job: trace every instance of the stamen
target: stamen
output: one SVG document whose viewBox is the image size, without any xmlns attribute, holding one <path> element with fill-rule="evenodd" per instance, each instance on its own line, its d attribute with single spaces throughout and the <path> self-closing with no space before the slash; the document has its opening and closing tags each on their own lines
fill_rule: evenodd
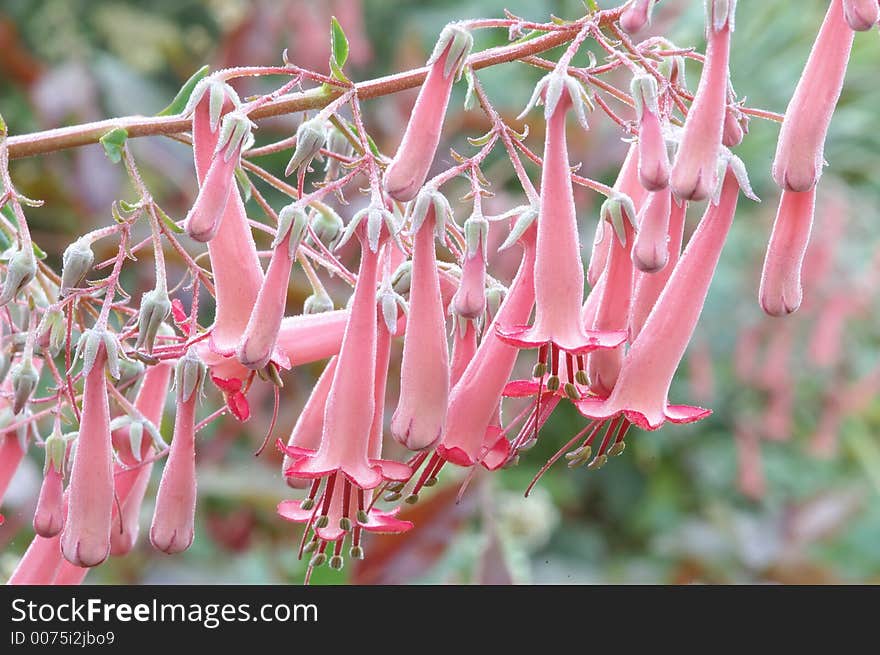
<svg viewBox="0 0 880 655">
<path fill-rule="evenodd" d="M 317 528 L 321 528 L 326 527 L 329 523 L 329 511 L 334 491 L 337 474 L 335 471 L 328 478 L 324 493 L 321 514 L 318 518 L 315 524 Z"/>
<path fill-rule="evenodd" d="M 578 441 L 582 439 L 584 434 L 595 427 L 595 422 L 590 422 L 583 430 L 578 433 L 550 458 L 534 477 L 524 493 L 527 498 L 531 491 L 540 479 L 559 458 Z"/>
<path fill-rule="evenodd" d="M 344 562 L 341 553 L 343 545 L 343 539 L 340 539 L 335 542 L 334 547 L 334 555 L 330 558 L 329 565 L 332 569 L 337 570 L 342 570 Z"/>
<path fill-rule="evenodd" d="M 351 497 L 351 482 L 345 477 L 343 488 L 343 509 L 342 511 L 343 515 L 339 521 L 339 527 L 344 531 L 351 531 L 352 523 L 349 517 Z"/>
</svg>

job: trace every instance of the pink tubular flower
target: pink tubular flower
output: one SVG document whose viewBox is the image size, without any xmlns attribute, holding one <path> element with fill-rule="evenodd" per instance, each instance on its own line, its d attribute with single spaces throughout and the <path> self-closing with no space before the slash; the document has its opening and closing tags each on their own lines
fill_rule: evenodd
<svg viewBox="0 0 880 655">
<path fill-rule="evenodd" d="M 450 392 L 446 435 L 436 449 L 436 455 L 428 463 L 428 468 L 439 468 L 445 460 L 460 466 L 473 466 L 478 463 L 491 470 L 498 468 L 508 459 L 509 443 L 505 437 L 490 430 L 491 421 L 498 408 L 503 391 L 516 361 L 518 350 L 504 341 L 496 329 L 499 325 L 520 323 L 528 318 L 534 304 L 535 229 L 530 227 L 521 239 L 524 250 L 519 270 L 493 322 L 486 331 L 474 355 Z"/>
<path fill-rule="evenodd" d="M 815 203 L 815 186 L 805 192 L 783 190 L 777 214 L 765 257 L 759 293 L 760 304 L 766 313 L 772 316 L 784 316 L 797 310 L 802 302 L 803 295 L 801 277 L 804 257 L 809 240 L 813 219 Z"/>
<path fill-rule="evenodd" d="M 398 479 L 402 475 L 408 475 L 407 467 L 398 463 L 369 457 L 369 437 L 375 405 L 372 386 L 364 383 L 364 379 L 373 379 L 376 354 L 376 285 L 379 253 L 369 247 L 365 230 L 359 228 L 357 233 L 362 245 L 361 260 L 355 292 L 350 308 L 349 318 L 327 400 L 320 446 L 316 451 L 296 448 L 284 449 L 295 460 L 286 475 L 307 478 L 320 482 L 323 477 L 329 480 L 325 489 L 325 500 L 328 506 L 335 488 L 333 482 L 337 476 L 346 478 L 343 488 L 373 489 L 385 479 Z M 318 489 L 314 484 L 312 498 Z"/>
<path fill-rule="evenodd" d="M 798 192 L 805 192 L 815 186 L 821 174 L 824 163 L 824 143 L 833 113 L 841 92 L 854 34 L 845 19 L 842 0 L 832 0 L 797 86 L 787 108 L 777 144 L 776 152 L 772 167 L 773 180 L 783 189 Z"/>
<path fill-rule="evenodd" d="M 623 195 L 609 197 L 603 205 L 600 219 L 614 226 L 611 246 L 607 261 L 594 321 L 591 327 L 596 332 L 614 332 L 627 334 L 632 288 L 633 268 L 631 256 L 635 234 L 633 227 L 635 209 L 631 201 Z M 610 393 L 616 382 L 625 350 L 622 343 L 619 347 L 596 350 L 590 353 L 587 362 L 587 374 L 592 392 L 604 397 Z M 607 224 L 604 229 L 610 229 Z"/>
<path fill-rule="evenodd" d="M 630 339 L 634 340 L 638 337 L 647 318 L 671 276 L 680 256 L 686 213 L 687 201 L 678 202 L 672 197 L 668 221 L 668 239 L 666 243 L 668 251 L 668 260 L 665 266 L 659 271 L 650 273 L 643 272 L 637 273 L 634 282 L 634 287 L 629 324 L 630 328 Z"/>
<path fill-rule="evenodd" d="M 651 23 L 651 14 L 656 0 L 632 0 L 623 11 L 620 17 L 620 25 L 623 30 L 629 34 L 633 35 L 641 31 L 647 25 Z"/>
<path fill-rule="evenodd" d="M 639 155 L 638 170 L 640 183 L 647 191 L 656 191 L 668 187 L 670 172 L 669 159 L 660 118 L 657 81 L 652 75 L 640 75 L 632 79 L 632 94 L 635 104 L 639 129 Z"/>
<path fill-rule="evenodd" d="M 169 554 L 181 552 L 189 548 L 193 539 L 196 498 L 195 443 L 195 411 L 206 370 L 204 365 L 193 352 L 189 352 L 178 361 L 175 373 L 176 398 L 177 402 L 173 436 L 168 457 L 158 490 L 155 509 L 150 531 L 150 540 L 154 547 Z"/>
<path fill-rule="evenodd" d="M 137 444 L 131 438 L 134 423 L 113 432 L 113 442 L 121 463 L 114 464 L 114 479 L 115 493 L 118 499 L 118 512 L 115 507 L 111 535 L 111 555 L 118 556 L 129 553 L 138 538 L 140 511 L 152 471 L 152 462 L 144 463 L 153 447 L 150 438 L 141 438 L 140 452 L 135 452 Z M 162 362 L 147 369 L 135 400 L 134 405 L 146 421 L 157 427 L 161 424 L 172 368 L 169 363 Z"/>
<path fill-rule="evenodd" d="M 411 450 L 422 450 L 432 446 L 443 436 L 449 390 L 449 365 L 444 306 L 441 297 L 434 244 L 435 225 L 438 231 L 445 231 L 445 217 L 437 217 L 435 206 L 431 203 L 420 221 L 414 216 L 414 236 L 410 293 L 410 309 L 401 364 L 401 378 L 399 402 L 391 421 L 391 432 L 394 439 Z"/>
<path fill-rule="evenodd" d="M 735 213 L 740 188 L 736 175 L 729 168 L 724 180 L 718 205 L 710 205 L 670 278 L 664 290 L 626 357 L 616 385 L 608 399 L 585 398 L 577 403 L 581 413 L 590 418 L 604 420 L 624 416 L 626 420 L 645 430 L 657 430 L 667 420 L 678 423 L 693 422 L 706 416 L 711 412 L 701 408 L 668 404 L 667 396 L 674 375 L 692 335 L 702 309 L 711 280 Z"/>
<path fill-rule="evenodd" d="M 396 518 L 397 509 L 387 512 L 372 507 L 372 491 L 383 481 L 401 481 L 409 478 L 411 471 L 406 465 L 381 459 L 385 388 L 391 344 L 391 335 L 387 317 L 377 325 L 376 290 L 378 253 L 367 248 L 366 237 L 359 233 L 362 238 L 362 258 L 345 341 L 332 373 L 318 450 L 296 445 L 279 446 L 292 463 L 285 473 L 289 478 L 312 479 L 308 497 L 301 501 L 290 500 L 279 503 L 277 510 L 283 519 L 308 525 L 299 553 L 316 551 L 309 563 L 310 568 L 324 564 L 329 543 L 334 545 L 330 566 L 337 569 L 343 566 L 342 549 L 346 537 L 351 534 L 350 556 L 363 559 L 362 532 L 397 533 L 408 531 L 413 524 Z M 310 420 L 296 436 L 306 441 L 313 439 Z M 369 372 L 373 384 L 364 384 L 365 372 Z M 318 497 L 321 479 L 326 476 L 323 493 Z M 311 461 L 323 458 L 328 464 Z"/>
<path fill-rule="evenodd" d="M 267 365 L 273 356 L 285 309 L 290 275 L 294 258 L 308 223 L 308 217 L 304 209 L 294 203 L 283 208 L 280 213 L 277 234 L 272 244 L 274 249 L 264 280 L 237 350 L 237 357 L 242 364 L 251 369 L 260 369 Z M 276 354 L 274 359 L 287 364 L 286 356 Z"/>
<path fill-rule="evenodd" d="M 233 180 L 229 189 L 229 197 L 216 233 L 207 243 L 215 288 L 216 307 L 214 324 L 211 330 L 210 345 L 218 354 L 233 355 L 246 326 L 263 281 L 263 274 L 241 196 L 236 184 Z M 210 92 L 199 96 L 194 92 L 193 97 L 197 99 L 193 115 L 193 148 L 197 176 L 202 187 L 211 164 L 219 135 L 220 116 L 237 105 L 236 93 L 225 84 L 215 83 L 210 86 Z"/>
<path fill-rule="evenodd" d="M 581 320 L 581 309 L 584 291 L 584 273 L 580 255 L 580 246 L 567 150 L 565 124 L 567 110 L 574 106 L 582 123 L 584 114 L 583 101 L 576 82 L 564 74 L 554 72 L 544 78 L 535 92 L 545 91 L 545 114 L 547 126 L 542 174 L 534 280 L 536 309 L 533 326 L 496 323 L 496 328 L 504 341 L 519 348 L 540 348 L 539 365 L 559 363 L 559 351 L 565 352 L 567 359 L 601 348 L 614 348 L 626 340 L 626 331 L 596 332 L 585 330 Z M 551 370 L 552 375 L 557 375 L 557 370 Z"/>
<path fill-rule="evenodd" d="M 721 147 L 727 100 L 729 72 L 728 65 L 731 35 L 733 31 L 736 0 L 707 0 L 707 46 L 704 65 L 699 85 L 685 122 L 680 144 L 671 173 L 671 186 L 677 198 L 689 200 L 705 200 L 716 188 L 718 159 Z"/>
<path fill-rule="evenodd" d="M 880 4 L 875 0 L 843 0 L 843 5 L 844 15 L 847 23 L 854 31 L 865 31 L 869 30 L 877 24 L 880 19 Z"/>
<path fill-rule="evenodd" d="M 473 38 L 464 28 L 454 23 L 445 27 L 428 62 L 429 70 L 423 83 L 396 155 L 385 171 L 384 184 L 387 193 L 396 200 L 403 202 L 413 199 L 425 181 L 438 146 L 444 118 L 453 83 L 460 75 L 473 43 Z"/>
<path fill-rule="evenodd" d="M 337 358 L 333 357 L 329 361 L 321 375 L 315 384 L 310 395 L 298 417 L 287 442 L 287 449 L 304 449 L 315 451 L 319 448 L 327 399 L 331 383 L 335 373 Z M 282 470 L 288 485 L 293 488 L 303 488 L 309 485 L 308 478 L 298 478 L 286 474 L 294 462 L 290 455 L 285 454 L 282 465 Z"/>
<path fill-rule="evenodd" d="M 83 368 L 85 377 L 80 428 L 69 485 L 69 508 L 60 543 L 62 554 L 72 564 L 82 567 L 96 566 L 106 559 L 110 550 L 110 536 L 113 506 L 113 486 L 110 420 L 105 370 L 109 358 L 105 344 L 97 332 L 84 337 L 86 355 Z M 94 359 L 89 363 L 89 346 L 95 348 Z"/>
</svg>

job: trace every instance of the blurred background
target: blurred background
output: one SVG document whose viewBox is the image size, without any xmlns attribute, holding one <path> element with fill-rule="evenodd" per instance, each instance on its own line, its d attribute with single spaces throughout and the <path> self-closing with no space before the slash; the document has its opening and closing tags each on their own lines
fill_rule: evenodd
<svg viewBox="0 0 880 655">
<path fill-rule="evenodd" d="M 758 277 L 779 194 L 768 176 L 779 126 L 756 118 L 737 153 L 745 162 L 761 204 L 743 199 L 699 326 L 670 398 L 713 408 L 713 416 L 695 425 L 629 433 L 627 452 L 599 471 L 552 469 L 527 500 L 522 492 L 539 466 L 584 424 L 572 408 L 560 405 L 537 445 L 515 468 L 475 478 L 458 504 L 461 471 L 451 471 L 408 513 L 417 527 L 407 535 L 369 538 L 366 561 L 338 572 L 318 569 L 312 583 L 738 583 L 880 583 L 880 402 L 880 364 L 874 298 L 880 272 L 874 228 L 880 199 L 877 65 L 880 43 L 876 30 L 857 34 L 843 95 L 831 127 L 806 273 L 805 303 L 787 320 L 764 318 L 757 303 Z M 330 15 L 336 15 L 351 41 L 349 76 L 358 81 L 422 65 L 444 23 L 454 19 L 501 16 L 504 8 L 533 21 L 582 16 L 580 1 L 559 1 L 211 0 L 5 0 L 0 11 L 0 108 L 12 135 L 120 115 L 157 113 L 199 66 L 278 64 L 286 47 L 291 62 L 327 73 Z M 271 418 L 271 392 L 259 384 L 250 397 L 255 416 L 243 425 L 227 417 L 199 435 L 199 503 L 195 543 L 187 553 L 171 557 L 155 551 L 146 540 L 158 471 L 144 505 L 140 543 L 128 557 L 107 561 L 86 578 L 91 583 L 300 583 L 305 566 L 295 558 L 301 529 L 276 517 L 276 503 L 293 496 L 280 475 L 280 457 L 274 451 L 253 457 Z M 57 264 L 64 247 L 79 234 L 110 221 L 110 204 L 134 196 L 122 169 L 94 146 L 13 162 L 13 176 L 23 194 L 46 201 L 42 208 L 27 210 L 35 239 Z M 828 2 L 817 0 L 759 2 L 740 0 L 731 63 L 732 84 L 752 107 L 784 112 Z M 153 194 L 173 217 L 182 219 L 196 192 L 190 149 L 156 136 L 131 142 Z M 5 525 L 0 528 L 0 581 L 7 577 L 32 537 L 30 522 L 41 479 L 42 453 L 33 447 L 4 500 Z M 611 183 L 627 148 L 616 125 L 596 111 L 589 134 L 572 129 L 572 162 L 584 162 L 580 173 Z M 491 100 L 512 124 L 542 72 L 514 62 L 478 73 Z M 704 50 L 701 0 L 665 0 L 658 5 L 650 32 Z M 394 152 L 416 92 L 412 91 L 367 102 L 367 127 L 383 152 Z M 487 125 L 479 111 L 464 112 L 462 83 L 451 103 L 438 165 L 449 165 L 448 146 L 470 154 L 465 137 L 482 135 Z M 321 367 L 300 367 L 287 375 L 276 436 L 289 432 Z M 489 208 L 496 214 L 522 201 L 504 159 L 494 156 L 484 168 L 497 194 Z M 302 115 L 260 122 L 258 145 L 292 135 Z M 590 244 L 600 199 L 581 188 L 577 197 L 585 244 Z M 273 90 L 280 78 L 235 82 L 241 96 Z M 297 313 L 310 289 L 294 274 L 287 311 Z M 142 282 L 133 267 L 124 285 L 138 296 L 152 281 L 148 265 Z M 508 280 L 516 260 L 493 255 L 490 272 Z M 478 49 L 507 42 L 506 30 L 477 34 Z M 290 153 L 278 153 L 259 162 L 280 174 Z M 532 114 L 530 143 L 539 152 L 542 125 Z M 700 67 L 689 61 L 688 85 L 695 90 Z M 388 414 L 394 409 L 396 368 L 392 365 Z M 345 286 L 331 286 L 338 306 L 345 302 Z M 219 394 L 211 393 L 203 411 L 219 406 Z M 277 208 L 284 200 L 261 186 Z M 169 434 L 174 417 L 167 415 L 162 427 Z M 470 210 L 458 204 L 459 221 Z M 253 201 L 248 211 L 262 219 Z"/>
</svg>

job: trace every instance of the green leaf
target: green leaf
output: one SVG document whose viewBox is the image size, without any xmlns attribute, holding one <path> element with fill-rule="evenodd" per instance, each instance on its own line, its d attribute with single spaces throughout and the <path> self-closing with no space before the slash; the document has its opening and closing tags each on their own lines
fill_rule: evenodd
<svg viewBox="0 0 880 655">
<path fill-rule="evenodd" d="M 371 151 L 375 156 L 380 156 L 380 152 L 377 146 L 372 137 L 368 133 L 367 140 Z"/>
<path fill-rule="evenodd" d="M 334 61 L 339 70 L 343 67 L 347 60 L 349 52 L 349 42 L 345 34 L 343 29 L 335 16 L 331 18 L 331 69 L 333 69 Z"/>
<path fill-rule="evenodd" d="M 235 177 L 241 189 L 243 196 L 243 200 L 245 203 L 249 201 L 252 195 L 250 182 L 248 177 L 244 170 L 238 165 L 235 169 Z"/>
<path fill-rule="evenodd" d="M 109 159 L 114 163 L 119 163 L 122 158 L 122 151 L 125 143 L 128 137 L 127 131 L 123 128 L 115 128 L 108 132 L 101 137 L 100 141 Z"/>
<path fill-rule="evenodd" d="M 178 226 L 162 209 L 158 204 L 154 205 L 157 212 L 163 222 L 173 233 L 180 234 L 184 232 L 183 228 Z"/>
<path fill-rule="evenodd" d="M 170 104 L 164 109 L 156 114 L 158 116 L 167 116 L 180 114 L 184 110 L 197 83 L 202 79 L 207 76 L 210 70 L 210 66 L 204 65 L 193 74 L 184 84 L 180 89 Z"/>
</svg>

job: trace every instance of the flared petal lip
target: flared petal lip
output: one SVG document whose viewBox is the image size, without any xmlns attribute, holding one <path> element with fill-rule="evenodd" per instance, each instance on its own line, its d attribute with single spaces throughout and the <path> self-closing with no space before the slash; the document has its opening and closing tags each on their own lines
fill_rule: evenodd
<svg viewBox="0 0 880 655">
<path fill-rule="evenodd" d="M 285 476 L 298 478 L 313 479 L 325 476 L 335 472 L 340 472 L 353 484 L 365 490 L 373 489 L 384 481 L 400 482 L 409 480 L 412 474 L 410 467 L 402 463 L 390 460 L 376 459 L 368 460 L 369 466 L 351 470 L 347 467 L 322 467 L 314 465 L 317 451 L 287 444 L 279 439 L 276 443 L 279 449 L 292 460 L 292 464 L 284 472 Z"/>
<path fill-rule="evenodd" d="M 442 444 L 438 445 L 435 453 L 451 464 L 465 468 L 470 468 L 479 463 L 488 470 L 493 471 L 501 467 L 508 460 L 510 453 L 510 443 L 501 429 L 495 426 L 490 426 L 486 432 L 481 449 L 482 455 L 475 458 L 469 455 L 464 449 L 457 446 L 448 447 Z"/>
<path fill-rule="evenodd" d="M 609 420 L 623 415 L 629 422 L 646 431 L 653 431 L 659 429 L 667 421 L 678 424 L 684 424 L 698 421 L 710 415 L 712 410 L 695 406 L 666 404 L 662 419 L 653 423 L 644 412 L 634 409 L 623 409 L 610 407 L 607 399 L 595 398 L 584 398 L 574 403 L 582 415 L 588 418 L 596 420 Z"/>
<path fill-rule="evenodd" d="M 357 521 L 358 526 L 369 532 L 388 534 L 394 534 L 406 532 L 413 527 L 413 522 L 397 519 L 399 508 L 386 511 L 373 508 L 368 511 L 368 520 L 365 522 Z M 280 517 L 286 520 L 297 523 L 309 523 L 315 515 L 314 508 L 307 510 L 302 509 L 300 500 L 285 500 L 278 503 L 276 510 Z M 316 529 L 316 533 L 321 540 L 331 542 L 336 541 L 348 534 L 336 526 L 329 526 Z"/>
<path fill-rule="evenodd" d="M 556 338 L 543 334 L 532 326 L 524 325 L 519 325 L 508 328 L 498 325 L 495 330 L 499 338 L 504 342 L 512 346 L 523 349 L 533 349 L 552 344 L 561 350 L 573 354 L 582 354 L 601 349 L 610 349 L 622 345 L 627 339 L 628 335 L 627 331 L 604 331 L 584 330 L 580 340 L 567 340 Z"/>
</svg>

